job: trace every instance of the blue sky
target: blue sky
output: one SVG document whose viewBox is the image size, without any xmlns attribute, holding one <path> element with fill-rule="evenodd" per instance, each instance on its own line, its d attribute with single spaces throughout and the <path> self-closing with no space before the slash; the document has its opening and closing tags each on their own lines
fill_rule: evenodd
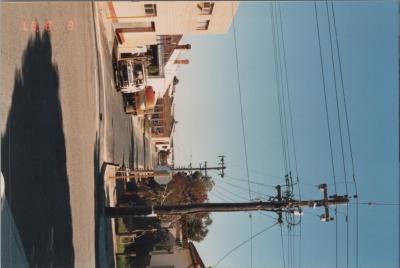
<svg viewBox="0 0 400 268">
<path fill-rule="evenodd" d="M 334 3 L 356 175 L 361 202 L 375 201 L 398 202 L 398 98 L 397 3 L 393 1 L 343 2 Z M 176 165 L 191 162 L 195 165 L 206 160 L 210 164 L 218 162 L 217 154 L 226 154 L 227 174 L 233 177 L 246 179 L 244 149 L 242 136 L 233 26 L 227 34 L 203 37 L 185 37 L 185 41 L 192 44 L 192 50 L 184 55 L 190 60 L 190 64 L 179 68 L 179 83 L 176 96 L 176 118 L 178 122 L 174 138 Z M 250 175 L 250 180 L 270 184 L 283 183 L 284 171 L 277 96 L 269 2 L 241 2 L 235 19 L 240 79 Z M 321 198 L 321 193 L 317 189 L 306 184 L 333 183 L 315 16 L 313 2 L 283 2 L 281 5 L 293 123 L 297 160 L 303 198 Z M 359 206 L 359 267 L 398 267 L 398 207 Z M 215 214 L 211 216 L 214 221 L 206 240 L 196 245 L 206 265 L 214 265 L 222 255 L 250 236 L 248 213 Z M 335 267 L 335 222 L 323 223 L 314 215 L 305 212 L 302 222 L 302 267 Z M 339 127 L 336 107 L 327 18 L 324 2 L 319 2 L 318 10 L 334 159 L 337 181 L 344 181 L 343 167 L 341 161 Z M 283 267 L 280 230 L 277 226 L 253 240 L 253 267 Z M 233 192 L 244 197 L 249 197 L 247 192 L 231 186 L 225 182 L 247 188 L 247 182 L 232 181 L 228 178 L 221 179 L 216 176 L 216 186 L 210 201 L 219 202 L 222 194 L 236 200 L 242 201 L 226 191 Z M 218 267 L 250 267 L 250 244 L 246 244 L 223 261 Z M 339 267 L 345 267 L 346 255 L 345 224 L 343 216 L 339 214 L 338 225 Z M 355 267 L 355 207 L 350 205 L 350 267 Z M 254 233 L 274 223 L 272 219 L 252 212 Z M 350 165 L 349 147 L 345 136 L 345 162 L 349 176 Z M 251 185 L 253 190 L 267 194 L 275 194 L 274 189 Z M 298 236 L 296 239 L 294 266 L 298 264 Z M 345 194 L 344 184 L 337 184 L 337 194 Z M 318 215 L 324 212 L 316 209 L 308 212 Z M 353 184 L 349 184 L 349 193 L 354 194 Z M 285 255 L 289 250 L 285 244 Z M 329 189 L 333 195 L 333 185 Z M 284 225 L 284 234 L 288 231 Z"/>
</svg>

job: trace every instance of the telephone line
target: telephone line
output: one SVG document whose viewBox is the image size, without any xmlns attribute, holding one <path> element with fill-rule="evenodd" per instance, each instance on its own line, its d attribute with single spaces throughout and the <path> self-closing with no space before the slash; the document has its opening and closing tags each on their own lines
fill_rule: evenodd
<svg viewBox="0 0 400 268">
<path fill-rule="evenodd" d="M 356 200 L 357 205 L 356 206 L 356 268 L 358 268 L 359 264 L 359 229 L 359 220 L 358 197 L 358 192 L 357 185 L 355 177 L 355 170 L 354 161 L 352 149 L 350 130 L 348 116 L 347 106 L 345 92 L 343 77 L 341 60 L 339 44 L 337 30 L 336 22 L 335 9 L 332 1 L 331 0 L 332 15 L 336 41 L 336 45 L 338 57 L 340 78 L 342 91 L 344 106 L 347 130 L 350 154 L 352 170 L 352 176 L 354 184 L 355 192 L 357 197 Z"/>
<path fill-rule="evenodd" d="M 229 197 L 223 193 L 216 189 L 214 189 L 211 191 L 215 194 L 217 194 L 223 197 L 225 197 L 223 198 L 231 202 L 236 202 L 235 200 Z"/>
<path fill-rule="evenodd" d="M 321 44 L 321 41 L 319 25 L 318 14 L 316 0 L 314 0 L 315 19 L 316 21 L 317 32 L 319 51 L 321 71 L 323 87 L 326 118 L 327 125 L 328 129 L 329 147 L 330 148 L 331 164 L 334 182 L 334 186 L 335 194 L 337 194 L 336 177 L 335 172 L 335 168 L 334 164 L 332 144 L 331 131 L 329 119 L 329 114 L 327 100 L 327 98 L 325 76 L 323 60 Z M 337 236 L 338 230 L 338 223 L 339 222 L 335 221 L 335 264 L 336 268 L 338 267 L 338 234 Z M 337 208 L 335 211 L 335 216 L 337 219 Z"/>
<path fill-rule="evenodd" d="M 284 53 L 281 53 L 282 47 L 280 40 L 279 28 L 280 28 L 279 18 L 277 14 L 277 4 L 278 3 L 274 2 L 274 12 L 275 12 L 274 16 L 276 23 L 275 25 L 276 29 L 275 29 L 277 44 L 277 54 L 279 70 L 280 84 L 281 102 L 282 106 L 283 124 L 283 130 L 284 136 L 283 134 L 284 139 L 286 154 L 288 166 L 288 172 L 285 173 L 287 173 L 291 171 L 291 164 L 289 146 L 288 132 L 287 121 L 286 109 L 285 94 L 285 90 L 284 92 L 285 85 L 283 75 L 282 58 L 282 54 Z"/>
<path fill-rule="evenodd" d="M 240 189 L 247 192 L 248 190 L 244 187 L 239 186 L 225 181 L 226 180 L 221 180 L 219 181 L 225 184 L 229 185 L 238 189 Z M 267 197 L 271 197 L 272 196 L 268 195 L 261 193 L 257 191 L 251 190 L 252 193 Z"/>
<path fill-rule="evenodd" d="M 347 174 L 346 170 L 346 166 L 344 154 L 343 139 L 342 135 L 341 120 L 339 105 L 337 85 L 335 62 L 333 52 L 333 46 L 331 28 L 330 15 L 329 13 L 328 2 L 329 1 L 325 0 L 325 4 L 326 8 L 328 24 L 329 34 L 330 48 L 333 73 L 334 81 L 334 85 L 336 100 L 337 113 L 340 138 L 340 143 L 342 159 L 343 171 L 345 179 L 345 187 L 346 195 L 348 195 Z M 346 221 L 346 267 L 348 268 L 349 266 L 349 225 L 348 220 L 347 220 Z M 347 215 L 346 216 L 347 219 L 349 218 L 348 208 L 347 206 L 346 211 Z"/>
<path fill-rule="evenodd" d="M 259 174 L 262 175 L 266 175 L 264 176 L 270 177 L 275 179 L 279 179 L 280 176 L 276 175 L 275 175 L 261 171 L 260 170 L 252 169 L 249 168 L 249 170 Z M 234 167 L 237 167 L 238 169 L 242 169 L 244 168 L 240 165 L 234 163 L 230 163 L 228 164 Z"/>
<path fill-rule="evenodd" d="M 281 5 L 278 1 L 279 11 L 279 16 L 281 21 L 280 28 L 282 39 L 283 51 L 284 67 L 285 75 L 287 90 L 288 102 L 289 112 L 289 116 L 291 133 L 293 149 L 294 157 L 294 161 L 297 180 L 297 183 L 299 183 L 298 172 L 297 156 L 295 144 L 294 134 L 293 117 L 291 106 L 289 83 L 287 72 L 287 67 L 286 50 L 284 37 L 283 32 L 283 25 L 282 18 Z M 300 187 L 298 187 L 299 193 L 299 197 L 301 200 L 301 194 Z"/>
<path fill-rule="evenodd" d="M 296 178 L 299 197 L 300 200 L 301 198 L 301 192 L 299 180 L 299 176 L 297 160 L 297 154 L 296 150 L 294 134 L 293 115 L 291 105 L 289 82 L 287 70 L 287 66 L 286 51 L 285 41 L 283 31 L 283 27 L 282 12 L 281 5 L 282 4 L 278 3 L 279 10 L 280 26 L 280 31 L 282 39 L 283 53 L 284 72 L 285 74 L 286 88 L 288 100 L 289 116 L 289 122 L 291 133 L 292 142 L 294 158 L 294 162 L 296 174 Z M 301 267 L 301 249 L 302 243 L 301 230 L 302 226 L 301 223 L 301 219 L 299 229 L 300 229 L 299 246 L 299 267 Z"/>
<path fill-rule="evenodd" d="M 270 188 L 275 188 L 275 186 L 274 185 L 262 183 L 251 180 L 250 179 L 250 183 L 256 185 L 262 186 Z M 238 177 L 234 177 L 230 175 L 225 174 L 225 177 L 233 180 L 247 182 L 247 180 L 236 178 Z"/>
<path fill-rule="evenodd" d="M 254 238 L 260 235 L 268 230 L 269 230 L 274 227 L 278 223 L 274 223 L 274 224 L 264 229 L 253 235 L 249 238 L 239 244 L 229 251 L 220 259 L 219 259 L 213 267 L 214 268 L 216 268 L 218 265 L 220 263 L 231 254 L 236 250 L 245 244 L 250 241 Z"/>
<path fill-rule="evenodd" d="M 285 254 L 284 251 L 285 253 L 284 248 L 284 244 L 282 230 L 282 225 L 280 225 L 281 242 L 282 248 L 282 252 L 283 262 L 284 268 L 286 268 Z"/>
<path fill-rule="evenodd" d="M 235 49 L 236 68 L 237 72 L 238 88 L 240 106 L 241 120 L 242 129 L 242 133 L 244 148 L 246 171 L 248 182 L 248 190 L 249 198 L 251 201 L 252 197 L 251 192 L 251 188 L 249 174 L 248 161 L 247 148 L 245 131 L 243 109 L 242 97 L 241 86 L 239 68 L 239 62 L 237 44 L 236 32 L 236 28 L 235 17 L 233 13 L 233 6 L 232 4 L 233 26 L 233 30 Z M 251 240 L 251 268 L 253 267 L 253 243 Z M 252 236 L 252 223 L 251 214 L 250 217 L 250 233 Z"/>
<path fill-rule="evenodd" d="M 248 198 L 246 198 L 242 196 L 231 191 L 219 186 L 220 185 L 216 185 L 217 187 L 221 187 L 218 189 L 220 189 L 237 197 L 243 200 L 248 201 L 249 201 Z"/>
<path fill-rule="evenodd" d="M 288 173 L 288 167 L 286 154 L 284 136 L 283 123 L 282 112 L 282 108 L 280 92 L 281 83 L 279 71 L 278 66 L 278 61 L 277 46 L 275 38 L 276 34 L 275 33 L 275 20 L 273 8 L 273 4 L 274 3 L 270 2 L 270 6 L 271 24 L 273 41 L 274 55 L 275 73 L 275 77 L 277 85 L 277 94 L 278 102 L 279 114 L 280 124 L 281 136 L 282 148 L 284 167 L 285 173 Z"/>
</svg>

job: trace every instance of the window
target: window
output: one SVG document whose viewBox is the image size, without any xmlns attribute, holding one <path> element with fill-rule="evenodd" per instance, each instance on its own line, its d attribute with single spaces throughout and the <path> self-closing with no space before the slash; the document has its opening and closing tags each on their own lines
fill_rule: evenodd
<svg viewBox="0 0 400 268">
<path fill-rule="evenodd" d="M 154 114 L 152 114 L 152 119 L 159 119 L 160 118 L 160 114 L 156 113 Z"/>
<path fill-rule="evenodd" d="M 152 132 L 155 134 L 163 134 L 161 133 L 165 130 L 164 129 L 163 127 L 154 126 L 156 127 L 152 127 Z"/>
<path fill-rule="evenodd" d="M 198 21 L 197 24 L 197 28 L 195 29 L 200 30 L 207 30 L 210 22 L 210 20 L 201 20 L 203 21 Z"/>
<path fill-rule="evenodd" d="M 156 119 L 152 119 L 152 126 L 157 127 L 158 126 L 162 126 L 163 125 L 163 121 L 159 119 L 158 120 Z"/>
<path fill-rule="evenodd" d="M 154 111 L 156 113 L 164 111 L 163 110 L 163 108 L 159 106 L 155 106 Z"/>
<path fill-rule="evenodd" d="M 156 4 L 146 4 L 144 5 L 145 13 L 148 16 L 156 16 Z"/>
<path fill-rule="evenodd" d="M 202 2 L 197 5 L 197 6 L 200 11 L 199 15 L 208 15 L 212 14 L 213 6 L 214 8 L 214 3 L 210 2 Z"/>
</svg>

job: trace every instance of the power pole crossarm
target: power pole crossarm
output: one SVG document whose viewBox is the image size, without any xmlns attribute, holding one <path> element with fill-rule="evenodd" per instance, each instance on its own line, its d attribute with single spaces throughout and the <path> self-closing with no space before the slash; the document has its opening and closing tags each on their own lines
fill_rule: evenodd
<svg viewBox="0 0 400 268">
<path fill-rule="evenodd" d="M 214 170 L 222 170 L 226 168 L 225 166 L 223 167 L 207 167 L 205 161 L 205 167 L 196 168 L 192 167 L 183 167 L 173 168 L 170 170 L 175 171 L 197 171 Z"/>
<path fill-rule="evenodd" d="M 349 202 L 349 201 L 348 197 L 344 196 L 337 196 L 333 199 L 314 200 L 302 201 L 297 201 L 287 202 L 293 206 L 294 207 L 296 206 L 305 208 L 310 207 L 332 206 L 333 205 L 345 204 Z"/>
<path fill-rule="evenodd" d="M 286 201 L 251 202 L 245 203 L 203 203 L 199 204 L 177 205 L 153 206 L 155 207 L 145 206 L 119 207 L 106 207 L 105 212 L 107 216 L 112 218 L 128 216 L 143 216 L 152 214 L 161 215 L 168 215 L 191 214 L 213 212 L 226 212 L 249 211 L 256 211 L 260 210 L 267 211 L 279 212 L 296 207 L 305 207 L 303 208 L 327 206 L 349 203 L 348 197 L 336 196 L 332 199 L 301 201 L 292 200 Z"/>
</svg>

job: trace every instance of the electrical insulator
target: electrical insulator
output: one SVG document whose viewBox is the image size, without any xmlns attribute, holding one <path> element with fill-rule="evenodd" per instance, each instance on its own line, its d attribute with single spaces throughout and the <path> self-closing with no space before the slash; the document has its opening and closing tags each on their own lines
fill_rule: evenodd
<svg viewBox="0 0 400 268">
<path fill-rule="evenodd" d="M 297 216 L 303 216 L 304 213 L 303 212 L 301 209 L 298 209 L 294 210 L 294 215 Z"/>
<path fill-rule="evenodd" d="M 321 184 L 318 186 L 318 190 L 320 191 L 324 191 L 325 190 L 327 185 L 325 184 Z"/>
</svg>

